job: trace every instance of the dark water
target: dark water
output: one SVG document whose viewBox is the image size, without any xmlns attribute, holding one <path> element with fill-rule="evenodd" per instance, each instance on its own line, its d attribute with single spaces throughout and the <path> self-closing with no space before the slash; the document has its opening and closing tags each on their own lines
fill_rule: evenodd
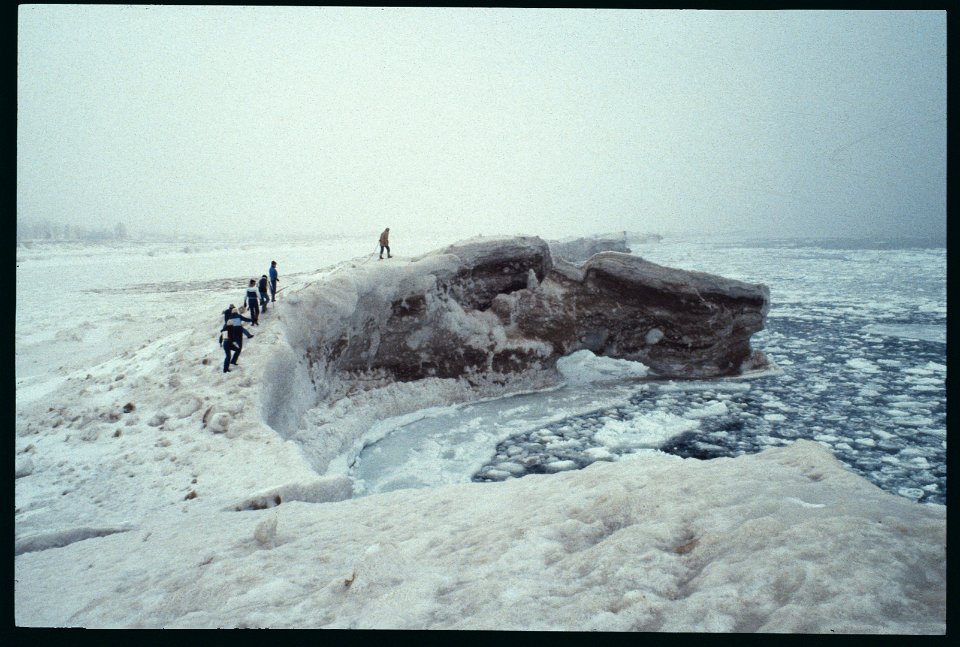
<svg viewBox="0 0 960 647">
<path fill-rule="evenodd" d="M 510 465 L 510 478 L 547 471 L 560 460 L 579 468 L 598 460 L 614 460 L 622 452 L 595 438 L 596 432 L 614 422 L 626 423 L 657 412 L 682 416 L 709 407 L 720 413 L 699 418 L 699 427 L 668 440 L 659 450 L 685 457 L 704 459 L 753 453 L 803 437 L 825 444 L 847 466 L 882 488 L 920 502 L 946 503 L 946 337 L 945 250 L 918 247 L 888 248 L 882 242 L 810 246 L 798 240 L 780 243 L 762 246 L 719 244 L 657 246 L 635 252 L 657 263 L 769 284 L 773 303 L 765 330 L 754 336 L 753 346 L 766 352 L 785 373 L 748 381 L 749 388 L 734 389 L 677 383 L 648 385 L 621 406 L 567 419 L 509 438 L 497 446 L 490 461 L 472 478 L 476 481 L 502 480 L 507 474 L 500 466 Z"/>
</svg>

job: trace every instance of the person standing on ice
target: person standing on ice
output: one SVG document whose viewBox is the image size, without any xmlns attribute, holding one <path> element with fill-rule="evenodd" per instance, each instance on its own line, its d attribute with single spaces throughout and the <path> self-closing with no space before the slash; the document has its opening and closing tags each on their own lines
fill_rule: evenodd
<svg viewBox="0 0 960 647">
<path fill-rule="evenodd" d="M 260 300 L 260 308 L 263 313 L 267 312 L 267 303 L 269 302 L 268 291 L 268 279 L 265 274 L 261 276 L 258 284 L 258 288 Z"/>
<path fill-rule="evenodd" d="M 228 336 L 225 340 L 221 335 L 221 344 L 225 353 L 223 372 L 230 372 L 229 366 L 231 362 L 231 352 L 233 352 L 233 360 L 232 362 L 235 366 L 241 350 L 241 346 Z"/>
<path fill-rule="evenodd" d="M 223 338 L 223 332 L 227 332 L 227 340 L 231 342 L 230 349 L 234 350 L 234 354 L 229 363 L 236 366 L 242 348 L 244 335 L 250 338 L 255 336 L 243 327 L 243 321 L 252 322 L 250 318 L 245 317 L 238 312 L 235 305 L 231 304 L 229 308 L 225 311 L 225 325 L 221 328 L 220 343 L 228 354 L 228 344 L 225 344 Z M 228 365 L 225 361 L 225 372 L 228 372 Z"/>
<path fill-rule="evenodd" d="M 278 272 L 276 268 L 277 265 L 277 261 L 272 261 L 271 266 L 269 270 L 269 276 L 271 297 L 271 301 L 275 303 L 275 295 L 277 290 L 276 285 L 279 280 L 278 276 Z"/>
<path fill-rule="evenodd" d="M 251 314 L 252 326 L 258 326 L 259 310 L 259 301 L 258 292 L 255 279 L 249 279 L 249 285 L 246 291 L 246 301 Z"/>
<path fill-rule="evenodd" d="M 380 249 L 379 256 L 380 260 L 384 259 L 383 258 L 383 252 L 385 248 L 389 257 L 387 258 L 392 258 L 389 245 L 389 232 L 390 230 L 388 226 L 381 234 L 379 240 Z"/>
</svg>

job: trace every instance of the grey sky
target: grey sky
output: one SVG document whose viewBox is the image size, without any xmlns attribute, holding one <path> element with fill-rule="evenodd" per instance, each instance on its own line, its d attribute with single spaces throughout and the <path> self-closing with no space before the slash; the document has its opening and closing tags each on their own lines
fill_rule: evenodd
<svg viewBox="0 0 960 647">
<path fill-rule="evenodd" d="M 295 234 L 365 233 L 390 227 L 397 241 L 407 232 L 530 233 L 550 238 L 613 231 L 752 230 L 762 234 L 837 235 L 943 234 L 946 220 L 946 12 L 773 11 L 764 12 L 478 9 L 26 5 L 18 10 L 18 217 L 109 227 L 122 220 L 131 231 L 160 230 L 231 237 L 259 230 Z"/>
</svg>

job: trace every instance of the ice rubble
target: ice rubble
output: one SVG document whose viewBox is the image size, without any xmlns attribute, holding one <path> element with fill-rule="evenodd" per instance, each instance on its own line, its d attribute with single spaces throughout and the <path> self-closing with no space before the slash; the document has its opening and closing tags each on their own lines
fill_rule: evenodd
<svg viewBox="0 0 960 647">
<path fill-rule="evenodd" d="M 699 461 L 663 455 L 644 455 L 617 463 L 596 464 L 584 470 L 486 485 L 471 484 L 401 491 L 331 504 L 288 502 L 276 508 L 238 513 L 196 508 L 187 512 L 171 509 L 142 517 L 136 530 L 17 556 L 15 613 L 19 624 L 100 627 L 307 627 L 345 628 L 853 633 L 943 633 L 945 612 L 943 511 L 888 495 L 845 469 L 818 444 L 800 440 L 791 446 L 733 459 Z"/>
</svg>

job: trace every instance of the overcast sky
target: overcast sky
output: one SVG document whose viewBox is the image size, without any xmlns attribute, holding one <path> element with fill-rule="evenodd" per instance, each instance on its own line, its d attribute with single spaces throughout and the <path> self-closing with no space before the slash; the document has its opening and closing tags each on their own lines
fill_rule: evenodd
<svg viewBox="0 0 960 647">
<path fill-rule="evenodd" d="M 946 220 L 946 12 L 774 11 L 770 12 L 492 9 L 20 5 L 18 33 L 18 217 L 110 228 L 122 220 L 131 232 L 163 231 L 233 237 L 259 231 L 297 234 L 378 233 L 390 225 L 394 243 L 421 232 L 536 234 L 548 238 L 622 230 L 663 232 L 744 230 L 761 234 L 852 235 L 943 234 Z"/>
</svg>

